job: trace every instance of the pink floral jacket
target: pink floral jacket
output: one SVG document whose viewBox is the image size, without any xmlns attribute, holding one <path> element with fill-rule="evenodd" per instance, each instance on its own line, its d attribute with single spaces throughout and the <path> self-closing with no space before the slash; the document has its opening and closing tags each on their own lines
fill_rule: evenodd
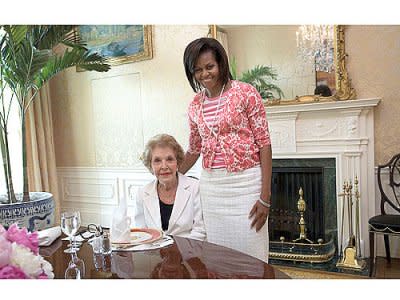
<svg viewBox="0 0 400 300">
<path fill-rule="evenodd" d="M 223 94 L 227 98 L 219 119 L 219 132 L 215 135 L 206 124 L 204 120 L 202 105 L 202 93 L 198 93 L 191 102 L 188 110 L 190 130 L 189 145 L 188 153 L 197 154 L 201 153 L 203 156 L 203 168 L 210 169 L 214 156 L 214 151 L 218 141 L 220 142 L 221 150 L 224 154 L 226 167 L 228 172 L 235 172 L 247 169 L 259 164 L 260 160 L 259 152 L 260 148 L 271 144 L 265 110 L 262 101 L 261 97 L 254 87 L 246 83 L 232 80 L 230 89 Z"/>
</svg>

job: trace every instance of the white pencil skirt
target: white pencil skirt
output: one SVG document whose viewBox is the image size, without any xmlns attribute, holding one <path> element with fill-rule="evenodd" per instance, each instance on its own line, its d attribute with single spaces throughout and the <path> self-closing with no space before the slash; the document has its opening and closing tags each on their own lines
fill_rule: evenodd
<svg viewBox="0 0 400 300">
<path fill-rule="evenodd" d="M 255 203 L 259 199 L 261 191 L 261 167 L 257 166 L 240 172 L 229 173 L 224 169 L 216 169 L 209 171 L 203 170 L 200 179 L 200 193 L 204 220 L 207 237 L 207 241 L 213 243 L 234 249 L 250 255 L 262 260 L 268 263 L 268 220 L 262 228 L 256 233 L 255 228 L 250 228 L 252 220 L 248 218 L 250 211 Z"/>
</svg>

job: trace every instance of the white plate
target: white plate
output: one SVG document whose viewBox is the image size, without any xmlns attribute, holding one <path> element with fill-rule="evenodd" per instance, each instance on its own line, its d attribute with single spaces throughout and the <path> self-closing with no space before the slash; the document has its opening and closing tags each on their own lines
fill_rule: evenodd
<svg viewBox="0 0 400 300">
<path fill-rule="evenodd" d="M 161 238 L 162 236 L 162 232 L 156 229 L 148 228 L 132 228 L 130 234 L 130 241 L 126 242 L 115 242 L 112 244 L 118 245 L 125 246 L 142 244 L 143 243 L 150 243 L 155 241 Z"/>
<path fill-rule="evenodd" d="M 141 231 L 130 232 L 131 242 L 129 243 L 134 244 L 135 244 L 143 242 L 148 240 L 152 238 L 152 235 L 149 233 L 142 231 Z"/>
</svg>

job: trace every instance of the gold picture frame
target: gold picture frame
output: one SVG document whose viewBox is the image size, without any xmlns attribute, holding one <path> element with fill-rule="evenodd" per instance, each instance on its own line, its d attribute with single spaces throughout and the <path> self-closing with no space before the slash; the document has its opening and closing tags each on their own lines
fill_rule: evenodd
<svg viewBox="0 0 400 300">
<path fill-rule="evenodd" d="M 265 106 L 278 105 L 285 105 L 320 102 L 349 100 L 356 99 L 357 95 L 355 90 L 352 86 L 351 80 L 347 71 L 346 62 L 348 56 L 345 50 L 345 25 L 334 25 L 334 50 L 335 78 L 336 92 L 331 96 L 324 97 L 319 95 L 301 95 L 297 96 L 293 99 L 284 99 L 286 100 L 276 99 L 265 102 Z M 218 25 L 209 25 L 208 36 L 217 39 L 218 32 L 224 30 Z"/>
<path fill-rule="evenodd" d="M 152 25 L 81 25 L 77 27 L 77 32 L 80 38 L 85 41 L 90 52 L 96 52 L 102 54 L 110 65 L 118 65 L 153 59 L 152 29 Z"/>
<path fill-rule="evenodd" d="M 356 99 L 356 92 L 351 83 L 346 66 L 347 53 L 345 51 L 345 25 L 334 25 L 334 50 L 335 70 L 336 92 L 334 95 L 327 97 L 316 95 L 311 95 L 299 96 L 295 99 L 291 101 L 282 101 L 279 103 L 271 103 L 268 105 L 283 104 L 294 104 L 316 102 L 336 101 L 345 100 L 349 100 Z"/>
</svg>

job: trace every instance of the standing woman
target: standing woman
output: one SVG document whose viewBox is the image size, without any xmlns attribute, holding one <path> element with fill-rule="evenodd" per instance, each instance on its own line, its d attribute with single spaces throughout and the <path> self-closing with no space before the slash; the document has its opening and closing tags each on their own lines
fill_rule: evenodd
<svg viewBox="0 0 400 300">
<path fill-rule="evenodd" d="M 189 148 L 185 155 L 185 159 L 180 168 L 181 173 L 188 172 L 202 153 L 203 167 L 200 180 L 200 191 L 207 241 L 238 250 L 268 262 L 268 218 L 271 200 L 272 151 L 265 110 L 260 95 L 253 86 L 232 79 L 226 53 L 223 47 L 217 40 L 210 38 L 200 38 L 191 42 L 186 48 L 184 54 L 184 65 L 187 78 L 193 90 L 197 93 L 191 102 L 188 110 L 190 130 Z"/>
</svg>

